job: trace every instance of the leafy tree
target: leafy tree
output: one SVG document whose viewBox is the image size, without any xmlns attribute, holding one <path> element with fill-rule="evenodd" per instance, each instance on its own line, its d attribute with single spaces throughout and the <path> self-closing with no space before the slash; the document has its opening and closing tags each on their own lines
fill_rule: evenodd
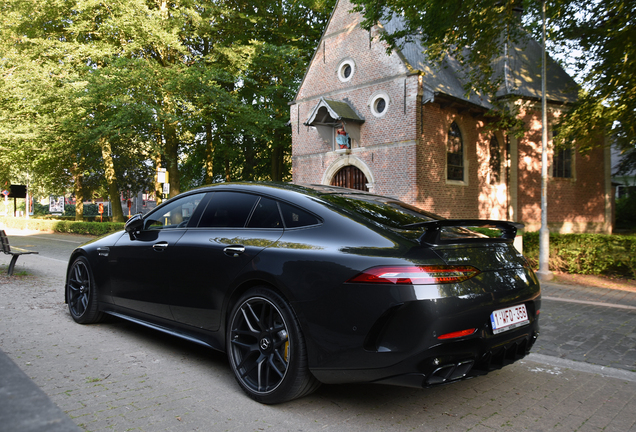
<svg viewBox="0 0 636 432">
<path fill-rule="evenodd" d="M 291 139 L 287 124 L 288 106 L 336 0 L 256 1 L 230 0 L 132 0 L 110 4 L 93 0 L 52 0 L 41 3 L 7 0 L 0 8 L 0 180 L 8 181 L 31 174 L 33 187 L 52 194 L 73 189 L 78 202 L 76 217 L 81 217 L 81 201 L 96 194 L 108 194 L 116 203 L 121 190 L 142 190 L 151 187 L 153 172 L 160 167 L 168 168 L 172 195 L 205 182 L 245 179 L 288 179 L 290 168 Z M 114 214 L 114 220 L 122 219 L 124 214 Z"/>
<path fill-rule="evenodd" d="M 548 8 L 551 24 L 550 38 L 561 51 L 573 46 L 578 49 L 568 51 L 570 63 L 578 72 L 585 91 L 580 100 L 571 112 L 560 132 L 567 134 L 566 139 L 575 139 L 580 146 L 587 147 L 594 144 L 590 142 L 591 131 L 611 131 L 616 144 L 620 148 L 634 151 L 636 143 L 636 42 L 636 0 L 607 0 L 595 2 L 577 0 L 568 2 L 561 1 L 550 4 Z"/>
</svg>

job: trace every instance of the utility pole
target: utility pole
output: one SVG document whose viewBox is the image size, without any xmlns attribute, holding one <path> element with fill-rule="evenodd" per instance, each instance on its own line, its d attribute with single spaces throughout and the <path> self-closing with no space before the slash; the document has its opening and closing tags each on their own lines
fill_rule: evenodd
<svg viewBox="0 0 636 432">
<path fill-rule="evenodd" d="M 539 269 L 537 273 L 541 281 L 548 281 L 552 279 L 553 275 L 549 268 L 549 231 L 547 219 L 547 197 L 548 175 L 547 134 L 548 134 L 547 113 L 546 78 L 546 1 L 542 0 L 542 18 L 543 22 L 542 29 L 542 154 L 541 177 L 541 223 L 539 243 Z"/>
</svg>

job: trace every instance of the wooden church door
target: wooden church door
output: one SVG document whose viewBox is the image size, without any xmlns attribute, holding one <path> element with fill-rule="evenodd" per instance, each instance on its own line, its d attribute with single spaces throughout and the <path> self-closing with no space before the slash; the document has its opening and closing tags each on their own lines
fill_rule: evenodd
<svg viewBox="0 0 636 432">
<path fill-rule="evenodd" d="M 367 186 L 368 180 L 362 171 L 356 167 L 351 165 L 342 168 L 336 173 L 331 182 L 331 185 L 365 191 L 369 191 Z"/>
</svg>

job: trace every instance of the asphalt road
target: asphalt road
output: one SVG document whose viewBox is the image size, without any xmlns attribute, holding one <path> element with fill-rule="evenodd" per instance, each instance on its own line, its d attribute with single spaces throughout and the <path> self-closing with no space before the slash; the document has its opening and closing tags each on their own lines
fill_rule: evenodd
<svg viewBox="0 0 636 432">
<path fill-rule="evenodd" d="M 489 375 L 441 387 L 422 390 L 374 385 L 323 386 L 309 397 L 276 406 L 266 406 L 253 402 L 238 389 L 224 355 L 114 318 L 100 325 L 81 326 L 72 321 L 63 302 L 64 271 L 71 250 L 88 238 L 55 234 L 19 235 L 9 232 L 12 245 L 41 252 L 19 258 L 16 270 L 28 275 L 11 278 L 0 276 L 0 349 L 38 385 L 62 411 L 84 430 L 187 431 L 267 431 L 436 431 L 440 430 L 465 431 L 521 430 L 544 431 L 636 431 L 636 317 L 636 294 L 543 284 L 542 333 L 530 357 Z M 5 269 L 10 257 L 0 254 L 0 269 Z"/>
</svg>

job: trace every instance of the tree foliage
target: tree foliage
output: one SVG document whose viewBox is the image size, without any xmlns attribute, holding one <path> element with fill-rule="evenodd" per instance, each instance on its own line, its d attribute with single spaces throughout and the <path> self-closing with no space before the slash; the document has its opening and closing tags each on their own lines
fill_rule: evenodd
<svg viewBox="0 0 636 432">
<path fill-rule="evenodd" d="M 550 49 L 555 53 L 567 56 L 566 65 L 571 67 L 581 85 L 580 98 L 559 126 L 558 142 L 576 142 L 580 149 L 587 150 L 597 141 L 598 134 L 610 132 L 618 146 L 632 152 L 636 143 L 636 0 L 622 0 L 591 1 L 583 0 L 546 0 L 547 36 Z M 509 39 L 516 40 L 526 32 L 534 33 L 535 38 L 540 40 L 542 2 L 520 0 L 351 0 L 364 15 L 363 25 L 367 28 L 396 16 L 404 21 L 404 30 L 398 33 L 381 35 L 392 48 L 411 38 L 419 38 L 432 61 L 440 62 L 447 55 L 453 55 L 464 68 L 470 80 L 468 91 L 494 95 L 499 85 L 493 78 L 493 60 L 502 54 L 505 41 Z"/>
<path fill-rule="evenodd" d="M 130 0 L 123 2 L 105 2 L 93 0 L 52 0 L 45 2 L 5 1 L 0 8 L 0 181 L 22 183 L 29 174 L 31 188 L 43 194 L 73 191 L 77 196 L 110 195 L 115 201 L 120 192 L 154 189 L 153 174 L 158 167 L 166 168 L 170 175 L 171 195 L 206 182 L 229 180 L 289 179 L 291 144 L 287 102 L 292 99 L 334 4 L 335 0 L 207 0 Z"/>
</svg>

